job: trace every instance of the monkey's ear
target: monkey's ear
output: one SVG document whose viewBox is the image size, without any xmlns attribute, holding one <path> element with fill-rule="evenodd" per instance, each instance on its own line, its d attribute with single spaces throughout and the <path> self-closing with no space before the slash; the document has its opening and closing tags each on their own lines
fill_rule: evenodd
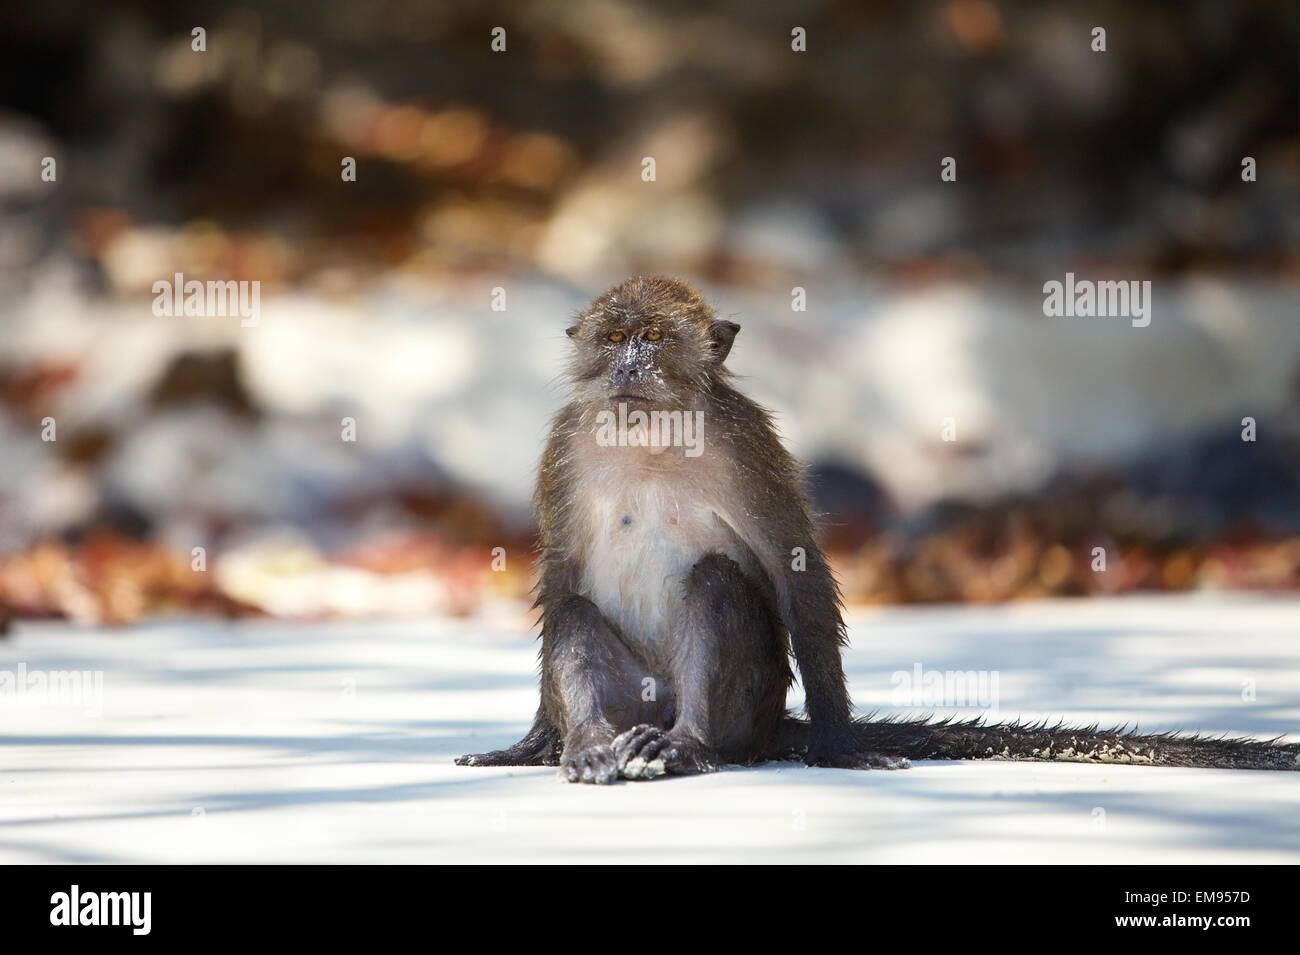
<svg viewBox="0 0 1300 955">
<path fill-rule="evenodd" d="M 710 327 L 710 336 L 714 349 L 714 365 L 721 365 L 728 355 L 730 351 L 735 338 L 740 329 L 738 324 L 730 321 L 718 319 L 713 321 Z"/>
<path fill-rule="evenodd" d="M 566 335 L 571 338 L 575 336 L 578 330 L 579 326 L 575 324 L 569 327 L 565 330 Z"/>
</svg>

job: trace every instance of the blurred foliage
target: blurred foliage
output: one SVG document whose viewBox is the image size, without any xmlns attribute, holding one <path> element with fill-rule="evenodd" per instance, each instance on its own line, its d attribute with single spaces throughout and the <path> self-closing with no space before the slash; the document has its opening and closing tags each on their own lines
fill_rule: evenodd
<svg viewBox="0 0 1300 955">
<path fill-rule="evenodd" d="M 55 229 L 70 228 L 118 284 L 111 248 L 132 223 L 172 224 L 184 258 L 272 282 L 324 271 L 406 265 L 424 270 L 538 266 L 576 275 L 616 263 L 634 270 L 677 260 L 723 279 L 757 266 L 729 241 L 727 224 L 744 206 L 788 197 L 823 216 L 850 260 L 865 268 L 1019 271 L 1045 256 L 1125 257 L 1162 270 L 1227 266 L 1297 272 L 1297 8 L 1268 0 L 1145 4 L 964 0 L 919 4 L 837 0 L 709 4 L 592 0 L 573 2 L 316 2 L 141 2 L 49 2 L 8 4 L 0 14 L 0 100 L 61 143 L 69 170 Z M 662 185 L 650 210 L 634 172 L 643 154 L 660 157 Z M 959 157 L 960 191 L 936 189 L 941 156 Z M 340 155 L 356 156 L 362 170 L 353 188 L 338 189 Z M 581 224 L 593 206 L 608 239 L 587 248 Z M 1257 189 L 1234 189 L 1246 154 L 1261 164 Z M 1108 30 L 1108 51 L 1091 53 L 1088 33 L 1098 23 Z M 807 29 L 808 53 L 790 53 L 790 29 Z M 189 48 L 194 26 L 207 29 L 207 53 Z M 507 52 L 489 49 L 494 26 L 507 29 Z"/>
<path fill-rule="evenodd" d="M 904 288 L 953 277 L 971 280 L 1121 264 L 1144 275 L 1217 272 L 1295 285 L 1300 275 L 1300 148 L 1297 144 L 1297 5 L 1277 2 L 1066 3 L 1017 0 L 726 2 L 611 0 L 513 2 L 126 0 L 24 0 L 0 8 L 0 291 L 6 302 L 45 294 L 46 262 L 71 257 L 81 281 L 107 301 L 140 300 L 164 274 L 251 280 L 342 302 L 377 275 L 440 277 L 453 287 L 489 275 L 538 275 L 584 288 L 639 271 L 678 271 L 732 286 L 782 282 L 810 271 L 883 276 Z M 1035 495 L 944 505 L 904 522 L 866 476 L 817 472 L 837 564 L 850 600 L 977 600 L 1199 586 L 1300 588 L 1294 447 L 1278 440 L 1261 452 L 1283 462 L 1226 476 L 1198 458 L 1170 485 L 1166 459 L 1049 486 Z M 487 570 L 489 544 L 527 554 L 527 534 L 429 463 L 408 473 L 401 459 L 377 482 L 342 493 L 353 471 L 292 475 L 332 507 L 322 534 L 239 540 L 240 522 L 221 510 L 196 515 L 202 537 L 235 535 L 203 576 L 158 532 L 158 514 L 101 493 L 96 506 L 0 559 L 0 621 L 9 613 L 119 622 L 170 609 L 307 614 L 422 610 L 467 613 L 496 596 L 523 596 L 531 577 L 515 556 L 504 574 Z M 87 498 L 78 475 L 104 468 L 127 428 L 201 406 L 223 417 L 213 440 L 273 441 L 277 419 L 245 380 L 236 352 L 212 341 L 168 355 L 129 408 L 86 419 L 60 439 L 60 501 Z M 87 361 L 61 357 L 32 362 L 0 353 L 0 420 L 29 425 L 89 375 Z M 59 188 L 42 191 L 29 174 L 43 155 L 59 156 Z M 942 156 L 958 157 L 959 190 L 937 180 Z M 1242 156 L 1258 159 L 1259 182 L 1239 189 Z M 640 161 L 658 158 L 657 190 L 642 189 Z M 212 427 L 212 417 L 169 418 L 185 433 Z M 357 158 L 358 180 L 339 188 L 342 156 Z M 1108 548 L 1108 572 L 1090 570 L 1092 546 Z M 790 29 L 807 30 L 808 53 L 791 53 Z M 1088 49 L 1093 26 L 1107 28 L 1106 53 Z M 491 51 L 491 30 L 506 28 L 507 52 Z M 191 29 L 206 29 L 206 53 L 191 50 Z M 1164 508 L 1188 526 L 1151 521 Z"/>
</svg>

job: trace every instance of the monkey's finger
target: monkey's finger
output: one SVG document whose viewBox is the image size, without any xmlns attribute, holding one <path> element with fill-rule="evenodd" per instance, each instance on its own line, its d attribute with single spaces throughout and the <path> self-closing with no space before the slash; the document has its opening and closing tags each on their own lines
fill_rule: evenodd
<svg viewBox="0 0 1300 955">
<path fill-rule="evenodd" d="M 618 771 L 612 750 L 608 747 L 602 746 L 585 752 L 579 755 L 580 767 L 580 781 L 584 783 L 603 785 L 610 784 L 616 781 L 618 777 Z"/>
<path fill-rule="evenodd" d="M 634 726 L 615 737 L 615 739 L 611 745 L 616 749 L 626 745 L 631 741 L 635 739 L 639 739 L 658 731 L 656 727 L 651 724 L 642 723 Z"/>
<path fill-rule="evenodd" d="M 638 751 L 627 751 L 619 758 L 619 773 L 628 779 L 651 779 L 667 773 L 668 769 L 660 753 L 667 745 L 670 749 L 671 741 L 660 731 L 655 731 L 654 735 L 649 735 Z"/>
<path fill-rule="evenodd" d="M 666 749 L 671 749 L 675 753 L 672 740 L 667 734 L 661 734 L 647 740 L 640 748 L 639 756 L 648 762 L 653 760 L 657 757 Z"/>
<path fill-rule="evenodd" d="M 629 748 L 634 749 L 638 748 L 638 743 L 655 732 L 655 727 L 648 724 L 639 724 L 615 737 L 611 745 L 616 752 Z"/>
<path fill-rule="evenodd" d="M 656 727 L 643 724 L 626 732 L 615 739 L 613 746 L 617 759 L 617 766 L 620 772 L 626 769 L 630 762 L 646 754 L 646 747 L 653 745 L 659 738 L 665 738 L 663 733 Z"/>
</svg>

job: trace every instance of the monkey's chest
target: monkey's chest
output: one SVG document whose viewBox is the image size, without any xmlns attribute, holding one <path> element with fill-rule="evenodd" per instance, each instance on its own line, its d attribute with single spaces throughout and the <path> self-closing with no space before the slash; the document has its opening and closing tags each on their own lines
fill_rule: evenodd
<svg viewBox="0 0 1300 955">
<path fill-rule="evenodd" d="M 742 563 L 744 548 L 725 522 L 719 519 L 713 507 L 697 500 L 685 501 L 650 485 L 589 500 L 585 520 L 588 542 L 583 578 L 585 594 L 629 641 L 640 644 L 653 653 L 668 649 L 681 617 L 685 594 L 685 579 L 695 563 L 710 553 L 723 553 Z"/>
</svg>

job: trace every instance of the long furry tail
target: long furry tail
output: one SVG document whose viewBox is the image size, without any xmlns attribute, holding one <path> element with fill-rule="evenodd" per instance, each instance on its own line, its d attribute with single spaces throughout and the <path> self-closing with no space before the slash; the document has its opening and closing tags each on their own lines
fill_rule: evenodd
<svg viewBox="0 0 1300 955">
<path fill-rule="evenodd" d="M 966 721 L 867 717 L 855 723 L 855 730 L 866 749 L 883 755 L 919 760 L 937 759 L 960 760 L 986 759 L 1052 761 L 1263 770 L 1300 770 L 1300 744 L 1266 740 L 1176 733 L 1140 734 L 1123 726 L 1105 731 L 1097 727 L 1075 728 L 1058 724 L 986 724 L 979 719 Z M 807 746 L 808 723 L 788 716 L 783 726 L 782 747 L 786 754 L 800 754 Z"/>
</svg>

